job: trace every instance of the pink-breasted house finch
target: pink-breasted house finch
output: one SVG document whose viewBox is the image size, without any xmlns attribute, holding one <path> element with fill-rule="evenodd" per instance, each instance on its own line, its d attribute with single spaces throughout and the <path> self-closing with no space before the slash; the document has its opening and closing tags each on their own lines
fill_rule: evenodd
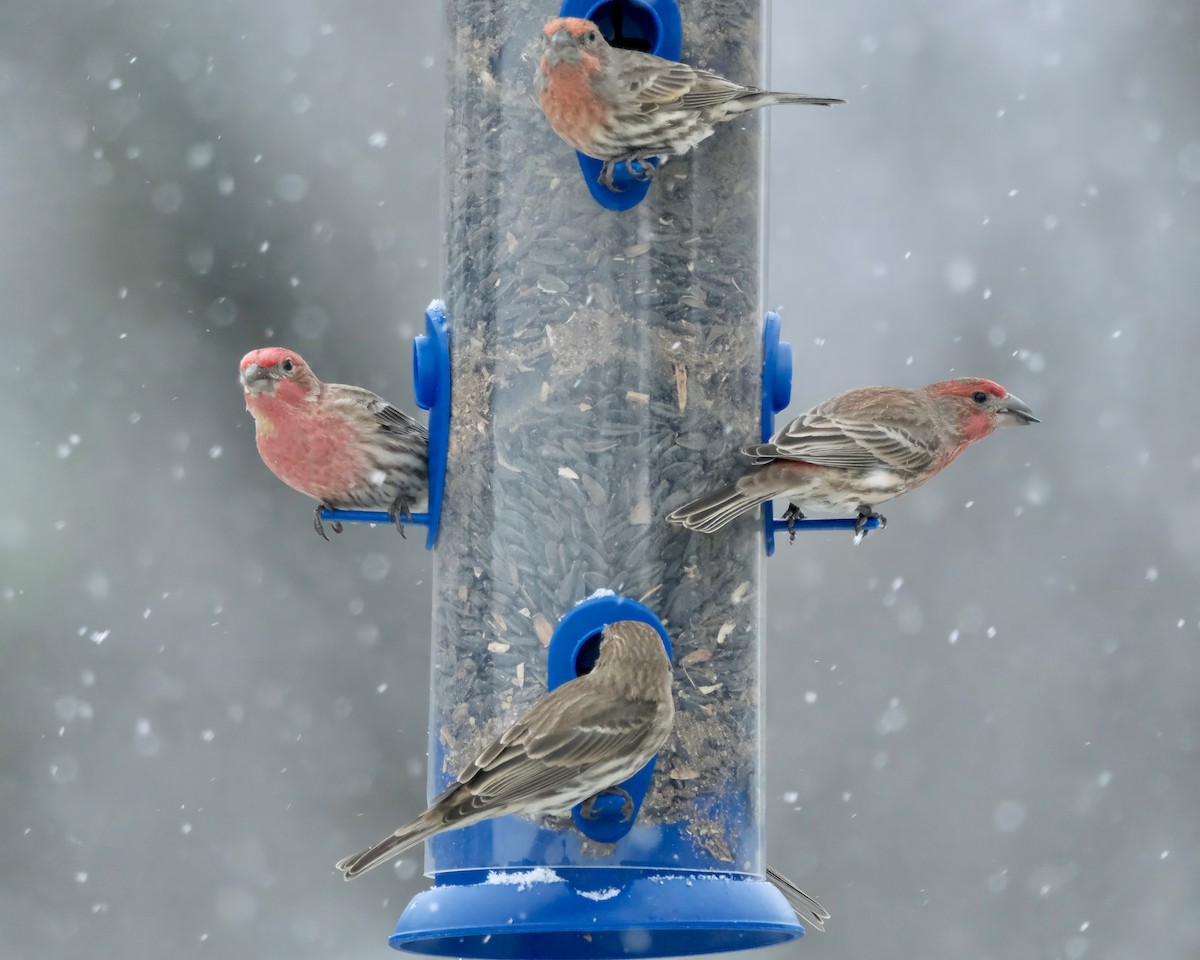
<svg viewBox="0 0 1200 960">
<path fill-rule="evenodd" d="M 589 816 L 591 799 L 609 791 L 641 769 L 661 748 L 673 726 L 672 668 L 659 633 L 646 623 L 622 620 L 604 628 L 594 669 L 550 691 L 478 756 L 424 813 L 374 846 L 336 864 L 348 880 L 439 833 L 504 815 L 561 814 L 584 801 L 583 814 Z M 632 815 L 632 802 L 626 793 L 626 817 Z"/>
<path fill-rule="evenodd" d="M 819 931 L 824 931 L 824 921 L 830 919 L 830 914 L 814 899 L 806 894 L 792 881 L 767 864 L 766 869 L 766 879 L 774 885 L 784 896 L 803 924 Z"/>
<path fill-rule="evenodd" d="M 611 47 L 594 22 L 579 18 L 555 18 L 544 26 L 544 47 L 536 77 L 536 88 L 541 106 L 554 131 L 572 148 L 604 162 L 599 182 L 611 188 L 613 169 L 617 163 L 684 154 L 713 133 L 715 124 L 757 108 L 784 103 L 827 105 L 845 102 L 839 99 L 768 91 L 737 84 L 714 73 L 638 51 Z M 647 180 L 653 175 L 653 167 L 642 163 L 640 173 L 630 167 L 630 173 Z"/>
<path fill-rule="evenodd" d="M 784 519 L 802 519 L 808 510 L 836 512 L 857 510 L 859 534 L 868 519 L 876 517 L 874 506 L 913 490 L 947 467 L 967 446 L 990 435 L 997 427 L 1038 422 L 1029 407 L 996 383 L 987 379 L 957 378 L 914 389 L 873 387 L 851 390 L 820 403 L 783 427 L 767 442 L 742 449 L 756 464 L 734 483 L 674 510 L 667 521 L 710 534 L 740 515 L 775 497 L 790 501 Z"/>
<path fill-rule="evenodd" d="M 313 528 L 328 541 L 321 519 L 321 509 L 357 509 L 386 511 L 403 535 L 402 518 L 424 503 L 428 493 L 428 435 L 425 427 L 366 388 L 321 382 L 297 352 L 278 347 L 267 347 L 248 352 L 240 363 L 240 377 L 247 408 L 255 419 L 257 448 L 266 466 L 288 486 L 318 501 Z M 335 532 L 340 532 L 341 524 L 333 523 Z"/>
</svg>

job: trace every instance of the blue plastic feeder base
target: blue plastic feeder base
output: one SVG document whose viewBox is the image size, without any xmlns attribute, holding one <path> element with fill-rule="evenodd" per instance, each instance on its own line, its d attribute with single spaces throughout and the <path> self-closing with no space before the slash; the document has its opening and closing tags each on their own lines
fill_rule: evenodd
<svg viewBox="0 0 1200 960">
<path fill-rule="evenodd" d="M 559 960 L 685 956 L 748 949 L 789 942 L 805 932 L 782 895 L 766 880 L 744 875 L 646 872 L 608 869 L 550 870 L 543 868 L 531 871 L 470 872 L 468 876 L 457 875 L 412 899 L 389 942 L 396 949 L 429 955 L 510 960 Z"/>
</svg>

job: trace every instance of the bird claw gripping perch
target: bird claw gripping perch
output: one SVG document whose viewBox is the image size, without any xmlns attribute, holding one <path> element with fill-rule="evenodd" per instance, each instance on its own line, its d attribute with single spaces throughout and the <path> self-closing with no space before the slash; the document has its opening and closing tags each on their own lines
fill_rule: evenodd
<svg viewBox="0 0 1200 960">
<path fill-rule="evenodd" d="M 780 340 L 780 317 L 775 311 L 766 313 L 763 331 L 763 357 L 761 419 L 761 442 L 767 442 L 774 433 L 774 416 L 785 409 L 790 402 L 793 365 L 791 344 Z M 790 504 L 778 521 L 774 518 L 772 501 L 768 500 L 762 507 L 765 551 L 769 558 L 775 552 L 775 531 L 786 530 L 792 543 L 798 531 L 851 530 L 859 542 L 869 530 L 882 529 L 886 526 L 886 519 L 867 508 L 865 514 L 861 509 L 855 518 L 806 518 L 794 504 Z"/>
<path fill-rule="evenodd" d="M 634 3 L 617 0 L 563 0 L 559 16 L 585 18 L 596 23 L 606 40 L 615 46 L 639 50 L 670 60 L 679 61 L 682 54 L 682 20 L 677 0 L 640 0 Z M 628 210 L 640 203 L 647 194 L 658 162 L 657 158 L 641 160 L 606 162 L 576 151 L 581 173 L 593 198 L 604 208 L 616 211 Z"/>
<path fill-rule="evenodd" d="M 413 347 L 414 390 L 417 406 L 430 411 L 428 460 L 429 480 L 428 513 L 413 513 L 407 501 L 396 501 L 388 511 L 338 510 L 321 505 L 315 515 L 314 526 L 318 533 L 327 540 L 321 521 L 333 521 L 334 532 L 341 532 L 343 521 L 395 526 L 404 537 L 404 522 L 428 527 L 426 549 L 433 549 L 437 539 L 445 478 L 448 447 L 451 393 L 450 352 L 450 331 L 443 301 L 434 300 L 425 311 L 426 334 L 415 337 Z"/>
</svg>

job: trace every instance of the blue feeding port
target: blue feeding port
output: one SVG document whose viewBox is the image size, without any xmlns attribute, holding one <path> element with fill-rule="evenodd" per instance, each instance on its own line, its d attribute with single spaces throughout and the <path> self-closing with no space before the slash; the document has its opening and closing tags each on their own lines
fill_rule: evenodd
<svg viewBox="0 0 1200 960">
<path fill-rule="evenodd" d="M 781 322 L 778 313 L 771 311 L 766 314 L 763 330 L 763 358 L 761 420 L 761 441 L 765 443 L 775 434 L 774 416 L 782 411 L 790 404 L 793 370 L 792 344 L 780 340 Z M 794 530 L 811 532 L 837 530 L 855 531 L 858 518 L 806 518 L 792 522 Z M 789 530 L 788 521 L 774 519 L 772 500 L 762 505 L 765 550 L 768 558 L 775 553 L 775 532 Z M 863 530 L 877 530 L 880 526 L 880 520 L 873 516 L 863 523 Z"/>
<path fill-rule="evenodd" d="M 414 390 L 417 405 L 430 412 L 428 427 L 429 439 L 429 483 L 428 512 L 403 517 L 404 522 L 427 527 L 426 548 L 432 550 L 437 542 L 446 471 L 451 398 L 450 335 L 443 302 L 435 299 L 425 311 L 426 334 L 414 337 L 413 352 Z M 391 520 L 385 511 L 345 510 L 323 509 L 320 518 L 325 521 L 391 525 Z"/>
<path fill-rule="evenodd" d="M 428 845 L 435 886 L 411 900 L 389 942 L 396 949 L 431 955 L 488 958 L 572 958 L 662 957 L 747 949 L 787 942 L 805 933 L 780 891 L 754 873 L 730 872 L 730 862 L 698 846 L 687 822 L 667 823 L 637 816 L 654 771 L 654 760 L 621 786 L 635 803 L 634 816 L 622 817 L 623 797 L 606 795 L 595 802 L 592 819 L 583 818 L 578 807 L 572 812 L 577 829 L 553 830 L 541 823 L 515 817 L 499 818 L 434 837 Z M 551 690 L 592 667 L 601 631 L 609 623 L 629 619 L 649 623 L 658 631 L 670 656 L 672 645 L 658 617 L 640 602 L 606 593 L 583 600 L 559 620 L 548 645 L 547 683 Z M 696 798 L 695 817 L 733 824 L 746 823 L 745 798 L 718 791 Z M 732 851 L 733 863 L 749 863 L 760 855 L 753 830 L 741 831 L 739 849 Z M 431 738 L 438 770 L 446 756 L 435 733 Z M 612 844 L 610 852 L 596 843 Z"/>
<path fill-rule="evenodd" d="M 682 20 L 677 0 L 564 0 L 559 14 L 564 17 L 580 17 L 596 23 L 605 39 L 613 46 L 646 52 L 678 62 L 682 51 Z M 576 152 L 584 179 L 593 198 L 603 207 L 616 211 L 629 210 L 644 199 L 650 187 L 650 180 L 638 179 L 625 163 L 617 164 L 613 176 L 615 190 L 602 185 L 599 181 L 603 161 Z M 658 159 L 644 161 L 649 167 L 657 167 Z"/>
</svg>

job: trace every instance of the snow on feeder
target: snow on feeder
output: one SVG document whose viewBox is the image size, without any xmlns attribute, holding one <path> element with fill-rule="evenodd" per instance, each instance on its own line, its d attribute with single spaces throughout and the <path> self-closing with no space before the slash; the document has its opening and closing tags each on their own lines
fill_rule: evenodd
<svg viewBox="0 0 1200 960">
<path fill-rule="evenodd" d="M 804 932 L 782 895 L 764 879 L 760 749 L 760 550 L 757 521 L 749 515 L 715 536 L 693 534 L 664 522 L 672 508 L 741 470 L 736 452 L 759 434 L 761 397 L 762 164 L 760 123 L 752 116 L 660 168 L 641 203 L 623 212 L 599 207 L 532 98 L 532 75 L 549 10 L 531 0 L 449 0 L 445 292 L 454 321 L 452 413 L 434 589 L 429 796 L 439 794 L 488 742 L 585 662 L 588 644 L 608 619 L 646 619 L 670 637 L 675 669 L 676 724 L 645 784 L 622 784 L 636 804 L 630 823 L 600 797 L 598 818 L 501 818 L 440 835 L 428 843 L 427 871 L 436 885 L 410 902 L 390 941 L 396 948 L 428 954 L 471 957 L 652 957 L 744 949 L 792 940 Z M 683 36 L 690 61 L 746 82 L 759 81 L 763 22 L 760 0 L 698 0 L 689 5 Z M 654 5 L 626 0 L 588 12 L 627 24 Z"/>
</svg>

